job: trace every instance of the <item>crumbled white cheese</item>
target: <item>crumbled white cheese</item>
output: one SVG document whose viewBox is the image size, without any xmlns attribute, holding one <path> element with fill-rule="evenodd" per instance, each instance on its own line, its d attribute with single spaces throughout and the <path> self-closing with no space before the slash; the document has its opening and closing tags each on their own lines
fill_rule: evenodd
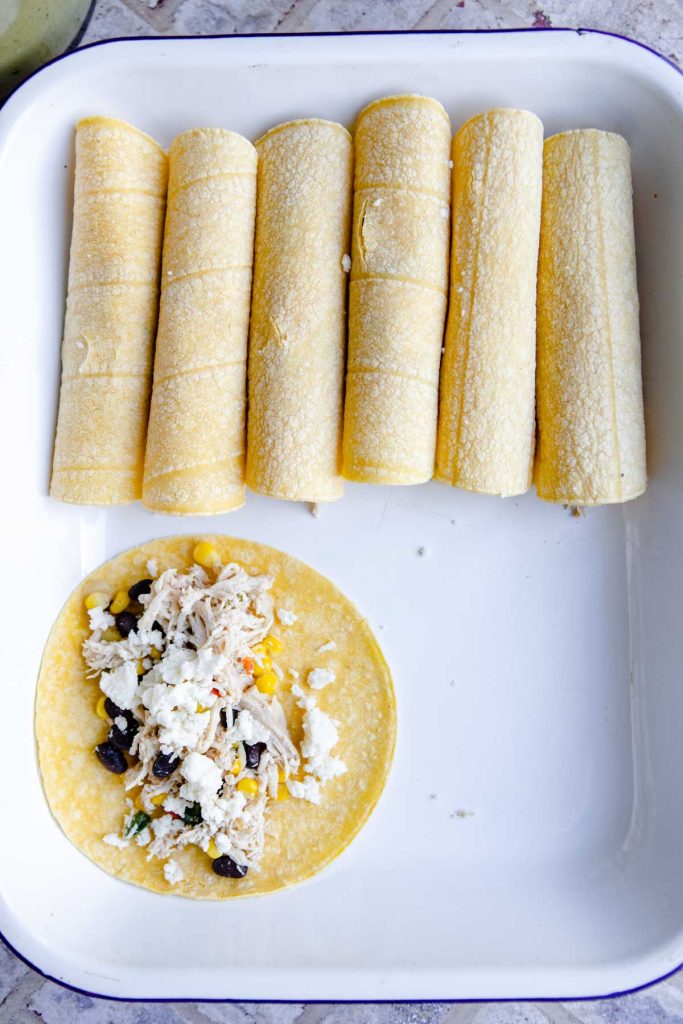
<svg viewBox="0 0 683 1024">
<path fill-rule="evenodd" d="M 314 762 L 308 760 L 308 766 L 311 770 L 315 770 L 316 777 L 322 782 L 327 782 L 334 778 L 344 774 L 348 771 L 347 765 L 339 758 L 334 756 L 330 756 L 319 759 Z"/>
<path fill-rule="evenodd" d="M 121 732 L 125 732 L 128 726 L 128 722 L 124 716 L 116 716 L 114 719 L 114 724 Z"/>
<path fill-rule="evenodd" d="M 292 626 L 297 620 L 298 616 L 293 611 L 279 607 L 276 611 L 279 622 L 285 626 Z"/>
<path fill-rule="evenodd" d="M 155 578 L 159 575 L 158 564 L 155 559 L 151 559 L 147 561 L 146 568 L 148 573 L 150 577 Z"/>
<path fill-rule="evenodd" d="M 113 616 L 103 608 L 99 606 L 88 610 L 89 623 L 91 631 L 99 630 L 103 631 L 112 627 L 116 624 Z"/>
<path fill-rule="evenodd" d="M 308 672 L 307 683 L 313 689 L 318 690 L 322 689 L 336 680 L 336 675 L 333 671 L 322 668 L 315 668 Z"/>
<path fill-rule="evenodd" d="M 132 661 L 128 661 L 110 672 L 103 672 L 100 678 L 100 689 L 108 697 L 122 710 L 132 710 L 137 702 L 137 694 L 138 682 L 135 667 Z"/>
<path fill-rule="evenodd" d="M 338 722 L 316 706 L 306 711 L 303 719 L 304 739 L 301 746 L 301 750 L 304 757 L 310 761 L 328 755 L 339 739 L 337 728 Z"/>
<path fill-rule="evenodd" d="M 317 653 L 320 654 L 328 652 L 336 649 L 336 645 L 335 641 L 329 641 L 319 647 Z"/>
<path fill-rule="evenodd" d="M 175 823 L 175 819 L 169 814 L 165 814 L 158 818 L 152 819 L 151 824 L 151 828 L 153 831 L 156 838 L 162 838 L 168 835 L 172 832 L 176 830 Z"/>
<path fill-rule="evenodd" d="M 167 752 L 179 753 L 185 748 L 193 748 L 209 723 L 209 711 L 197 712 L 198 705 L 212 706 L 217 699 L 207 686 L 200 686 L 189 681 L 179 685 L 168 686 L 154 681 L 157 670 L 153 668 L 140 685 L 139 693 L 142 703 L 149 713 L 151 723 L 159 726 L 158 738 L 162 748 Z"/>
<path fill-rule="evenodd" d="M 342 269 L 347 273 L 351 270 L 351 257 L 345 253 L 342 257 L 341 264 L 342 262 Z"/>
<path fill-rule="evenodd" d="M 306 800 L 316 805 L 320 803 L 320 786 L 317 780 L 311 776 L 306 776 L 303 781 L 299 781 L 290 779 L 286 783 L 288 791 L 292 797 Z"/>
<path fill-rule="evenodd" d="M 193 751 L 184 758 L 180 766 L 180 773 L 186 781 L 180 790 L 180 795 L 191 802 L 197 801 L 203 803 L 212 800 L 223 783 L 223 773 L 217 764 L 210 758 L 203 754 Z"/>
<path fill-rule="evenodd" d="M 176 861 L 172 860 L 168 860 L 164 865 L 164 876 L 167 882 L 172 885 L 176 884 L 182 881 L 185 877 L 183 871 Z"/>
<path fill-rule="evenodd" d="M 237 742 L 244 742 L 251 745 L 260 742 L 266 742 L 269 737 L 269 733 L 254 717 L 247 709 L 243 709 L 240 713 L 233 730 L 233 739 Z"/>
<path fill-rule="evenodd" d="M 246 797 L 240 792 L 236 791 L 230 798 L 218 798 L 205 800 L 201 803 L 203 818 L 206 824 L 214 828 L 219 828 L 233 821 L 241 816 L 246 804 Z"/>
<path fill-rule="evenodd" d="M 297 705 L 302 709 L 307 710 L 315 707 L 316 703 L 315 698 L 306 694 L 298 682 L 295 682 L 291 688 L 291 694 L 295 697 Z"/>
<path fill-rule="evenodd" d="M 116 833 L 109 833 L 103 837 L 103 842 L 118 849 L 123 849 L 127 848 L 129 844 L 128 840 L 123 839 Z"/>
<path fill-rule="evenodd" d="M 230 839 L 226 834 L 219 832 L 213 837 L 217 848 L 222 855 L 230 855 L 233 848 L 233 845 Z"/>
<path fill-rule="evenodd" d="M 187 801 L 170 793 L 164 798 L 163 807 L 165 811 L 177 814 L 181 817 L 183 816 L 188 806 L 189 806 Z"/>
<path fill-rule="evenodd" d="M 144 829 L 135 836 L 135 841 L 137 845 L 142 846 L 147 846 L 151 839 L 151 833 L 149 827 L 147 827 Z"/>
<path fill-rule="evenodd" d="M 307 762 L 307 770 L 317 777 L 322 781 L 326 781 L 346 772 L 346 767 L 340 759 L 330 757 L 330 752 L 337 743 L 339 739 L 337 728 L 339 723 L 316 706 L 306 709 L 303 720 L 304 739 L 301 746 L 301 752 Z"/>
<path fill-rule="evenodd" d="M 168 723 L 160 728 L 158 732 L 158 738 L 162 751 L 167 754 L 172 753 L 178 754 L 185 748 L 190 748 L 194 747 L 205 730 L 209 720 L 209 711 L 197 714 L 181 710 L 177 710 L 169 713 Z"/>
</svg>

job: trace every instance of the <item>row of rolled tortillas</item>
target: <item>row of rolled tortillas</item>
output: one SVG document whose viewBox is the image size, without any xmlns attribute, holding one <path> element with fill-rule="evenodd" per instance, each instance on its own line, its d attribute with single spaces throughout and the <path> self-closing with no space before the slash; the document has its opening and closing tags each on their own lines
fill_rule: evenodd
<svg viewBox="0 0 683 1024">
<path fill-rule="evenodd" d="M 242 505 L 246 488 L 292 500 L 327 501 L 340 497 L 344 480 L 409 484 L 435 478 L 477 492 L 508 495 L 526 492 L 534 474 L 538 494 L 547 500 L 592 504 L 628 500 L 645 490 L 645 453 L 629 149 L 619 135 L 589 130 L 563 133 L 544 142 L 540 120 L 525 110 L 495 110 L 471 119 L 451 140 L 450 121 L 439 102 L 419 95 L 376 100 L 360 113 L 352 137 L 340 124 L 316 119 L 280 124 L 254 145 L 223 129 L 198 129 L 177 137 L 167 157 L 151 139 L 121 121 L 92 117 L 77 126 L 74 220 L 62 360 L 63 372 L 51 494 L 66 501 L 104 505 L 137 499 L 155 511 L 179 514 L 219 513 Z M 128 444 L 116 444 L 124 422 Z"/>
</svg>

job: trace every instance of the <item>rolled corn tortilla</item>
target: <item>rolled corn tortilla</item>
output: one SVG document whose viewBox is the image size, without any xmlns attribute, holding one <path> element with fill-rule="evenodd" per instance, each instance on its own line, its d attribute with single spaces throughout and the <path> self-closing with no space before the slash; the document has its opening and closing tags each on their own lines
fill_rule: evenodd
<svg viewBox="0 0 683 1024">
<path fill-rule="evenodd" d="M 535 417 L 536 283 L 541 203 L 543 128 L 537 116 L 524 110 L 498 109 L 471 118 L 458 132 L 453 141 L 452 229 L 450 295 L 444 357 L 441 370 L 439 423 L 437 441 L 436 478 L 468 490 L 505 496 L 524 493 L 531 484 L 534 451 Z"/>
<path fill-rule="evenodd" d="M 62 376 L 50 495 L 65 502 L 104 505 L 132 502 L 141 497 L 145 439 L 151 384 L 154 336 L 156 328 L 159 274 L 167 178 L 167 157 L 156 142 L 130 125 L 112 118 L 94 117 L 79 121 L 76 130 L 76 161 L 73 221 L 66 310 L 62 348 Z"/>
<path fill-rule="evenodd" d="M 256 199 L 257 152 L 250 142 L 238 134 L 220 129 L 200 129 L 184 133 L 174 140 L 169 153 L 169 184 L 153 389 L 146 449 L 143 504 L 154 511 L 176 514 L 217 514 L 243 505 L 246 402 L 246 364 Z"/>
<path fill-rule="evenodd" d="M 349 318 L 349 344 L 344 428 L 343 467 L 346 479 L 382 484 L 413 484 L 430 479 L 434 469 L 439 370 L 446 305 L 449 235 L 449 152 L 451 137 L 449 117 L 436 99 L 408 95 L 378 100 L 366 107 L 358 117 L 355 132 L 356 155 Z"/>
<path fill-rule="evenodd" d="M 544 177 L 538 288 L 538 357 L 537 388 L 539 440 L 535 476 L 538 495 L 548 501 L 586 505 L 621 502 L 634 498 L 644 492 L 647 483 L 630 157 L 629 145 L 619 135 L 595 130 L 580 130 L 549 137 L 544 146 Z"/>
<path fill-rule="evenodd" d="M 344 490 L 340 470 L 345 347 L 346 276 L 344 266 L 349 244 L 353 154 L 350 134 L 340 124 L 314 119 L 295 121 L 275 127 L 256 143 L 259 157 L 256 241 L 249 351 L 249 403 L 246 483 L 254 490 L 275 497 L 316 502 L 338 499 Z"/>
</svg>

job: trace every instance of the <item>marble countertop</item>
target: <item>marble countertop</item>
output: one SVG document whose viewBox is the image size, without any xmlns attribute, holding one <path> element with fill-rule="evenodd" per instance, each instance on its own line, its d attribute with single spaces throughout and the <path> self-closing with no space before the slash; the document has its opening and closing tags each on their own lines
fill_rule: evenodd
<svg viewBox="0 0 683 1024">
<path fill-rule="evenodd" d="M 563 26 L 600 28 L 640 39 L 679 63 L 683 62 L 683 0 L 96 0 L 83 43 L 119 36 L 215 34 L 375 29 L 504 28 Z M 569 1024 L 666 1024 L 683 1020 L 683 972 L 647 990 L 614 1000 L 563 1003 L 335 1005 L 179 1004 L 127 1004 L 96 1000 L 45 981 L 0 944 L 0 1024 L 35 1022 L 68 1024 L 77 1019 L 83 1024 L 287 1024 Z"/>
</svg>

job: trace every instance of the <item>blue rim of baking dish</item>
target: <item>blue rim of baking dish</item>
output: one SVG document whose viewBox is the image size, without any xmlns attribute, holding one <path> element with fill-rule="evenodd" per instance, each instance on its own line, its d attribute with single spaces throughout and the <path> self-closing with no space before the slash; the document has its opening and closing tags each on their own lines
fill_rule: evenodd
<svg viewBox="0 0 683 1024">
<path fill-rule="evenodd" d="M 95 992 L 81 988 L 44 971 L 13 946 L 0 930 L 0 940 L 19 960 L 46 980 L 53 982 L 70 991 L 92 998 L 127 1003 L 243 1003 L 284 1005 L 304 1003 L 308 1005 L 420 1004 L 517 1003 L 547 1003 L 608 1000 L 643 991 L 671 977 L 683 968 L 683 961 L 664 974 L 636 986 L 599 995 L 542 997 L 528 996 L 493 998 L 346 999 L 252 999 L 236 996 L 200 998 L 192 997 L 129 997 Z M 460 35 L 476 35 L 565 32 L 580 36 L 587 35 L 603 36 L 618 39 L 651 53 L 682 76 L 683 70 L 676 62 L 645 43 L 616 32 L 580 27 L 549 26 L 536 28 L 437 30 L 420 31 L 411 29 L 403 30 L 331 32 L 213 34 L 202 36 L 160 36 L 118 37 L 99 40 L 65 52 L 29 74 L 0 104 L 0 113 L 6 104 L 26 83 L 52 65 L 69 58 L 82 51 L 118 42 L 155 42 L 172 40 L 268 38 L 297 38 L 355 36 Z"/>
</svg>

